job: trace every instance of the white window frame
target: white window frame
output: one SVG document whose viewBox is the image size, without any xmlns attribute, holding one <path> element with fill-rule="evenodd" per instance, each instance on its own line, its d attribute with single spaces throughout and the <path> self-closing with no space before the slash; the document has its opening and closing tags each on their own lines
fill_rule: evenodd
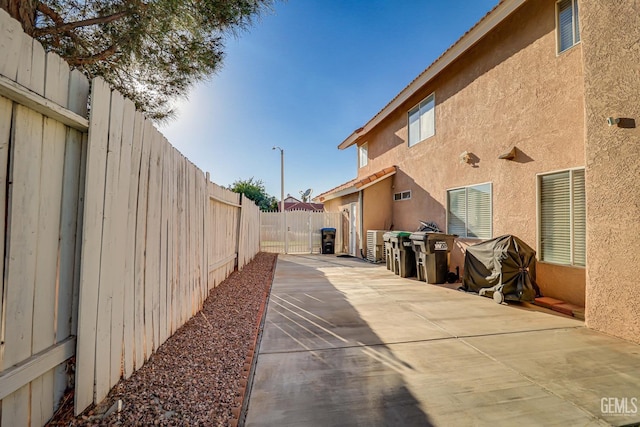
<svg viewBox="0 0 640 427">
<path fill-rule="evenodd" d="M 407 118 L 407 138 L 408 146 L 411 147 L 435 135 L 436 131 L 436 115 L 435 117 L 436 103 L 435 92 L 433 92 L 419 103 L 408 111 Z M 422 124 L 423 117 L 427 114 L 431 114 L 431 127 L 430 125 L 431 132 L 423 135 Z M 411 119 L 414 114 L 418 114 L 417 121 L 418 137 L 412 141 L 411 135 L 412 123 Z M 429 104 L 433 104 L 431 108 L 428 108 Z"/>
<path fill-rule="evenodd" d="M 394 193 L 393 198 L 394 201 L 400 201 L 407 200 L 411 199 L 411 190 L 406 190 L 408 191 L 405 191 Z"/>
<path fill-rule="evenodd" d="M 580 43 L 581 39 L 580 32 L 579 11 L 578 0 L 558 0 L 556 3 L 556 11 L 555 15 L 556 21 L 556 31 L 557 53 L 559 55 Z M 562 36 L 560 18 L 560 11 L 561 3 L 571 2 L 571 13 L 572 43 L 568 46 L 562 48 L 561 43 Z"/>
<path fill-rule="evenodd" d="M 578 167 L 542 173 L 536 175 L 536 179 L 537 229 L 537 243 L 538 251 L 537 255 L 539 260 L 545 263 L 580 268 L 584 268 L 586 264 L 586 240 L 584 243 L 585 247 L 583 249 L 585 256 L 584 265 L 576 261 L 575 231 L 574 227 L 575 223 L 575 208 L 574 204 L 575 194 L 574 188 L 575 180 L 574 175 L 576 171 L 581 171 L 584 175 L 585 167 Z M 570 206 L 569 213 L 570 217 L 569 221 L 570 231 L 569 229 L 570 241 L 570 263 L 565 263 L 544 259 L 545 255 L 543 250 L 542 213 L 542 177 L 569 172 L 569 190 Z M 583 232 L 586 238 L 586 229 Z M 585 219 L 585 229 L 586 227 L 586 217 Z M 582 196 L 586 198 L 586 194 Z"/>
<path fill-rule="evenodd" d="M 453 188 L 446 190 L 446 221 L 447 233 L 456 234 L 461 238 L 481 240 L 485 240 L 493 238 L 493 187 L 492 182 L 487 182 Z M 469 212 L 467 208 L 468 204 L 468 189 L 489 185 L 489 214 L 490 218 L 489 225 L 489 232 L 488 236 L 476 236 L 470 235 L 469 220 Z M 450 230 L 450 195 L 452 191 L 457 191 L 460 190 L 465 190 L 465 212 L 464 225 L 465 233 L 454 233 L 454 231 Z"/>
<path fill-rule="evenodd" d="M 359 168 L 361 168 L 367 165 L 368 163 L 368 142 L 366 142 L 359 146 L 358 147 L 358 154 L 359 152 L 358 160 Z"/>
</svg>

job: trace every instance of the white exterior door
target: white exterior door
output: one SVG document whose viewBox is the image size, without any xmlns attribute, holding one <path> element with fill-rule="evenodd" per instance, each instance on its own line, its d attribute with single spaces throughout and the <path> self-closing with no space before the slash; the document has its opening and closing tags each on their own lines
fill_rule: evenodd
<svg viewBox="0 0 640 427">
<path fill-rule="evenodd" d="M 351 203 L 350 207 L 349 228 L 349 247 L 350 255 L 357 256 L 357 207 L 357 203 Z"/>
</svg>

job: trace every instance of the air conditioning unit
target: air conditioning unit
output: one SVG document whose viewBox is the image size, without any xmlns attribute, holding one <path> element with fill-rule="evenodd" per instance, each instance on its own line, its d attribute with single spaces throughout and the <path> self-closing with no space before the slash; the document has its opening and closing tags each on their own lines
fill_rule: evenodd
<svg viewBox="0 0 640 427">
<path fill-rule="evenodd" d="M 367 259 L 372 262 L 379 263 L 385 261 L 383 234 L 387 231 L 384 230 L 367 230 Z"/>
</svg>

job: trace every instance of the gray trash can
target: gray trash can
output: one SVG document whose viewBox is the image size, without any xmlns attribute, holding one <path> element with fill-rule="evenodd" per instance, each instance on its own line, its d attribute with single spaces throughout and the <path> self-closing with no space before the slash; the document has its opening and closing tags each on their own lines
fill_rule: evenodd
<svg viewBox="0 0 640 427">
<path fill-rule="evenodd" d="M 404 278 L 415 276 L 415 268 L 416 266 L 414 253 L 410 239 L 411 233 L 403 231 L 396 231 L 391 232 L 390 239 L 392 249 L 394 273 Z"/>
<path fill-rule="evenodd" d="M 457 235 L 429 232 L 413 232 L 410 237 L 412 246 L 415 252 L 417 278 L 422 281 L 432 284 L 444 284 L 447 280 L 449 269 L 449 254 L 452 248 Z"/>
<path fill-rule="evenodd" d="M 321 254 L 335 254 L 335 242 L 336 228 L 323 228 L 319 231 L 321 231 Z"/>
<path fill-rule="evenodd" d="M 383 235 L 384 246 L 385 250 L 385 258 L 386 266 L 387 270 L 393 271 L 395 274 L 395 265 L 393 261 L 393 246 L 391 242 L 391 232 L 385 232 Z"/>
</svg>

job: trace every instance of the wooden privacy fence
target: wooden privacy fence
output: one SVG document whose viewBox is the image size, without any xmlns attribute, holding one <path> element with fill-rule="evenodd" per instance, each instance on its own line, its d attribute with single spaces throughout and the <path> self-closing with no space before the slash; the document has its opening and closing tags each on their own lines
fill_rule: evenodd
<svg viewBox="0 0 640 427">
<path fill-rule="evenodd" d="M 209 220 L 206 224 L 219 224 L 216 228 L 205 233 L 209 240 L 208 244 L 209 250 L 208 279 L 211 285 L 215 286 L 227 277 L 234 269 L 234 265 L 244 266 L 254 257 L 260 245 L 259 225 L 261 212 L 256 204 L 238 194 L 225 189 L 209 181 L 208 192 L 209 206 L 208 210 Z"/>
<path fill-rule="evenodd" d="M 242 268 L 259 250 L 259 209 L 238 195 L 209 182 L 208 177 L 180 153 L 128 101 L 98 78 L 90 82 L 54 54 L 46 54 L 39 43 L 26 36 L 16 22 L 0 9 L 0 205 L 1 226 L 0 274 L 3 278 L 0 311 L 0 426 L 43 425 L 52 415 L 69 384 L 72 358 L 75 354 L 75 413 L 102 400 L 121 377 L 130 377 L 164 341 L 200 309 L 209 291 L 236 268 Z M 86 119 L 90 93 L 90 119 Z"/>
<path fill-rule="evenodd" d="M 335 246 L 337 250 L 343 246 L 343 229 L 342 225 L 343 215 L 339 212 L 327 212 L 297 211 L 285 211 L 286 219 L 286 253 L 321 253 L 321 229 L 330 227 L 336 229 L 336 239 Z M 279 212 L 263 212 L 260 217 L 260 234 L 261 250 L 266 252 L 285 253 L 285 236 L 283 232 L 283 215 Z"/>
</svg>

